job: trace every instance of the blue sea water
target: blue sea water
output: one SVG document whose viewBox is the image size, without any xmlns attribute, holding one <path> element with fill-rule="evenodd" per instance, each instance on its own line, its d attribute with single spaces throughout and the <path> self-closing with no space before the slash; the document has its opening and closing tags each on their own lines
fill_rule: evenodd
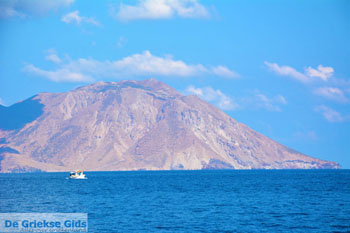
<svg viewBox="0 0 350 233">
<path fill-rule="evenodd" d="M 350 170 L 255 170 L 231 171 L 148 171 L 126 172 L 86 172 L 88 179 L 84 180 L 67 180 L 68 173 L 37 173 L 15 174 L 0 174 L 0 212 L 39 212 L 88 213 L 88 221 L 89 231 L 98 233 L 107 232 L 350 232 Z"/>
</svg>

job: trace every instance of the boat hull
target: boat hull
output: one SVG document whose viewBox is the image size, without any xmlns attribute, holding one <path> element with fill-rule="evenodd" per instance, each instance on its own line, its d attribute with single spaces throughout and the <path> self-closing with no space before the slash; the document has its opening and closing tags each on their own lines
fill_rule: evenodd
<svg viewBox="0 0 350 233">
<path fill-rule="evenodd" d="M 83 177 L 68 177 L 71 179 L 87 179 L 85 176 Z"/>
</svg>

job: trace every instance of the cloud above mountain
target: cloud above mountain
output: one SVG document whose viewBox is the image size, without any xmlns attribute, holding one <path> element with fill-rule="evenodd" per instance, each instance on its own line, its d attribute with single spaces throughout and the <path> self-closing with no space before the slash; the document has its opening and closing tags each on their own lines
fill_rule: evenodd
<svg viewBox="0 0 350 233">
<path fill-rule="evenodd" d="M 69 24 L 73 24 L 80 25 L 83 23 L 92 24 L 90 25 L 100 26 L 100 23 L 96 20 L 93 18 L 86 17 L 84 16 L 80 16 L 80 12 L 77 10 L 75 11 L 74 11 L 62 16 L 61 19 L 62 22 Z"/>
<path fill-rule="evenodd" d="M 154 20 L 159 19 L 170 19 L 175 17 L 184 18 L 208 18 L 210 15 L 208 9 L 196 0 L 139 0 L 136 5 L 129 5 L 122 3 L 119 6 L 117 10 L 115 6 L 111 6 L 111 12 L 113 16 L 119 20 L 125 21 L 148 19 Z"/>
<path fill-rule="evenodd" d="M 315 106 L 315 111 L 318 112 L 320 112 L 327 121 L 333 123 L 342 122 L 346 121 L 348 117 L 345 117 L 339 112 L 330 107 L 324 105 L 320 105 L 316 107 Z"/>
<path fill-rule="evenodd" d="M 63 61 L 59 58 L 55 49 L 48 49 L 46 52 L 47 55 L 45 56 L 45 60 L 58 64 L 62 62 Z"/>
<path fill-rule="evenodd" d="M 270 71 L 282 76 L 288 76 L 293 78 L 297 80 L 302 82 L 306 82 L 308 81 L 308 77 L 304 74 L 289 66 L 281 66 L 276 63 L 272 63 L 265 61 L 264 63 Z"/>
<path fill-rule="evenodd" d="M 221 109 L 226 110 L 235 110 L 238 106 L 238 104 L 234 102 L 232 98 L 224 94 L 221 90 L 217 89 L 216 90 L 211 87 L 205 87 L 201 88 L 197 87 L 191 85 L 191 86 L 187 87 L 185 91 L 186 94 L 191 94 L 196 95 L 202 98 L 202 99 L 212 103 Z"/>
<path fill-rule="evenodd" d="M 321 87 L 314 90 L 314 94 L 321 96 L 330 100 L 332 100 L 343 103 L 347 102 L 347 98 L 345 95 L 344 91 L 338 88 L 334 87 Z"/>
<path fill-rule="evenodd" d="M 261 93 L 257 92 L 255 95 L 255 97 L 251 99 L 251 105 L 254 106 L 254 105 L 258 108 L 264 109 L 268 111 L 275 112 L 280 112 L 282 111 L 280 106 L 282 105 L 286 105 L 288 103 L 284 96 L 280 95 L 272 96 L 274 97 L 269 97 Z"/>
<path fill-rule="evenodd" d="M 328 67 L 321 65 L 319 65 L 316 69 L 311 67 L 306 68 L 304 72 L 304 73 L 298 71 L 294 68 L 290 66 L 286 66 L 286 65 L 281 66 L 276 63 L 273 63 L 265 61 L 264 63 L 268 69 L 272 72 L 277 74 L 281 76 L 287 76 L 292 78 L 298 81 L 305 83 L 320 79 L 324 81 L 328 81 L 329 78 L 332 77 L 334 70 L 332 67 Z"/>
<path fill-rule="evenodd" d="M 318 69 L 311 68 L 313 67 L 308 67 L 306 70 L 307 75 L 310 77 L 316 77 L 322 79 L 323 81 L 327 81 L 333 74 L 334 70 L 332 67 L 325 67 L 321 65 L 320 65 L 316 68 Z"/>
<path fill-rule="evenodd" d="M 58 62 L 62 59 L 56 54 L 51 52 L 46 58 L 56 64 L 56 69 L 52 70 L 47 70 L 37 67 L 32 64 L 27 64 L 22 71 L 57 82 L 90 82 L 96 80 L 112 79 L 116 80 L 134 77 L 143 76 L 183 77 L 193 77 L 205 75 L 210 75 L 228 78 L 234 78 L 239 76 L 236 72 L 222 65 L 214 66 L 207 66 L 200 64 L 188 64 L 181 60 L 176 60 L 170 55 L 162 57 L 153 55 L 150 51 L 147 50 L 142 53 L 130 55 L 119 60 L 109 61 L 111 60 L 100 61 L 90 58 L 81 58 L 74 60 L 70 59 L 64 62 Z"/>
<path fill-rule="evenodd" d="M 225 93 L 221 90 L 208 86 L 204 87 L 196 87 L 191 85 L 186 88 L 184 94 L 191 94 L 199 96 L 200 98 L 213 104 L 223 110 L 259 110 L 264 110 L 272 112 L 282 112 L 282 106 L 288 104 L 288 103 L 285 97 L 281 95 L 271 96 L 264 94 L 257 90 L 253 91 L 248 95 L 239 97 L 237 96 L 233 97 Z"/>
</svg>

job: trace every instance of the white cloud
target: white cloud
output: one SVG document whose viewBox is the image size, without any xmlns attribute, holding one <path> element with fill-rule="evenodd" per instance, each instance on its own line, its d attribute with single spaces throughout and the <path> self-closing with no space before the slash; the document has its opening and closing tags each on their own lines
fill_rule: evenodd
<svg viewBox="0 0 350 233">
<path fill-rule="evenodd" d="M 320 78 L 324 81 L 327 81 L 329 77 L 331 77 L 333 75 L 334 69 L 331 67 L 325 67 L 321 65 L 320 65 L 316 68 L 318 69 L 311 68 L 313 67 L 308 67 L 306 70 L 307 75 L 310 77 L 316 77 Z"/>
<path fill-rule="evenodd" d="M 187 87 L 186 91 L 187 93 L 197 95 L 202 97 L 203 96 L 203 92 L 202 88 L 197 88 L 193 86 L 188 86 L 190 87 Z"/>
<path fill-rule="evenodd" d="M 262 108 L 269 111 L 273 111 L 280 112 L 281 110 L 280 105 L 286 105 L 287 103 L 286 99 L 282 95 L 278 95 L 273 97 L 268 97 L 265 95 L 260 93 L 256 93 L 255 98 L 254 97 L 252 105 L 256 105 L 258 108 Z"/>
<path fill-rule="evenodd" d="M 52 71 L 47 71 L 36 67 L 30 64 L 25 67 L 24 71 L 40 76 L 45 77 L 55 82 L 64 81 L 80 82 L 106 78 L 113 79 L 123 79 L 138 76 L 162 76 L 191 77 L 209 74 L 216 74 L 209 66 L 208 68 L 200 64 L 194 65 L 186 63 L 180 60 L 175 60 L 170 56 L 160 57 L 152 55 L 149 51 L 145 51 L 142 53 L 129 56 L 119 60 L 111 61 L 108 60 L 104 61 L 100 61 L 89 58 L 88 59 L 82 58 L 75 60 L 70 60 L 66 63 L 60 62 L 56 70 Z"/>
<path fill-rule="evenodd" d="M 83 19 L 79 15 L 79 11 L 74 11 L 72 12 L 71 12 L 61 17 L 61 21 L 65 22 L 66 23 L 73 23 L 80 24 Z"/>
<path fill-rule="evenodd" d="M 241 97 L 238 101 L 241 109 L 256 110 L 261 110 L 261 109 L 273 112 L 280 112 L 282 111 L 281 107 L 284 105 L 288 104 L 288 103 L 285 97 L 281 95 L 269 96 L 265 94 L 263 94 L 258 90 L 254 90 L 247 96 Z"/>
<path fill-rule="evenodd" d="M 217 75 L 223 77 L 232 78 L 236 78 L 240 77 L 240 75 L 234 71 L 231 70 L 226 67 L 222 66 L 217 66 L 212 68 L 212 72 Z"/>
<path fill-rule="evenodd" d="M 279 66 L 278 64 L 265 61 L 265 64 L 269 69 L 271 71 L 278 74 L 278 75 L 287 76 L 291 77 L 297 80 L 305 83 L 308 82 L 315 80 L 314 78 L 319 78 L 324 81 L 328 81 L 329 78 L 332 77 L 334 70 L 332 67 L 325 67 L 321 65 L 319 65 L 316 70 L 315 68 L 309 67 L 305 69 L 305 73 L 302 73 L 298 71 L 292 67 L 288 66 Z"/>
<path fill-rule="evenodd" d="M 79 25 L 82 23 L 86 23 L 91 24 L 96 26 L 100 26 L 100 23 L 95 20 L 95 19 L 82 16 L 79 15 L 79 11 L 77 10 L 72 12 L 71 12 L 61 17 L 61 21 L 66 23 L 69 24 L 73 23 L 74 24 Z"/>
<path fill-rule="evenodd" d="M 299 81 L 303 82 L 307 82 L 309 81 L 308 77 L 304 74 L 299 72 L 293 68 L 289 66 L 279 66 L 278 64 L 265 61 L 265 65 L 272 71 L 280 75 L 285 76 L 289 76 L 298 80 Z"/>
<path fill-rule="evenodd" d="M 220 90 L 215 90 L 211 87 L 197 88 L 193 86 L 188 86 L 185 92 L 188 94 L 193 94 L 198 96 L 207 101 L 212 103 L 221 109 L 226 110 L 233 110 L 237 108 L 238 106 L 230 97 L 226 95 Z"/>
<path fill-rule="evenodd" d="M 344 93 L 341 89 L 333 87 L 322 87 L 315 90 L 314 89 L 314 94 L 324 97 L 328 99 L 340 102 L 347 102 L 347 99 Z"/>
<path fill-rule="evenodd" d="M 122 21 L 127 21 L 145 19 L 168 19 L 172 18 L 176 16 L 183 18 L 206 18 L 210 15 L 207 9 L 196 0 L 139 0 L 137 5 L 128 5 L 121 3 L 119 7 L 119 11 L 115 12 L 116 10 L 112 6 L 112 14 L 118 19 Z"/>
<path fill-rule="evenodd" d="M 52 81 L 59 82 L 89 82 L 94 80 L 91 77 L 78 72 L 75 72 L 71 70 L 64 68 L 54 71 L 50 71 L 42 70 L 30 64 L 24 67 L 24 71 L 34 74 L 38 76 L 46 78 Z"/>
<path fill-rule="evenodd" d="M 286 99 L 284 99 L 286 98 L 281 95 L 278 95 L 274 98 L 277 103 L 286 104 L 288 103 Z"/>
<path fill-rule="evenodd" d="M 338 112 L 331 108 L 324 105 L 320 105 L 315 108 L 315 111 L 320 112 L 326 120 L 333 123 L 336 122 L 343 122 L 345 118 L 343 117 L 341 113 Z"/>
<path fill-rule="evenodd" d="M 75 1 L 73 0 L 21 0 L 2 0 L 0 3 L 0 18 L 21 17 L 23 18 L 28 16 L 35 15 L 42 15 L 47 13 L 51 11 L 57 10 L 60 8 L 69 6 Z"/>
<path fill-rule="evenodd" d="M 350 83 L 348 80 L 340 79 L 333 77 L 334 69 L 331 67 L 327 67 L 320 65 L 315 69 L 311 67 L 306 68 L 304 74 L 299 72 L 293 68 L 288 66 L 279 66 L 278 64 L 265 61 L 265 64 L 271 71 L 280 75 L 288 76 L 293 78 L 304 83 L 315 81 L 319 80 L 328 83 L 328 85 L 332 85 L 334 87 L 321 87 L 314 90 L 313 94 L 332 100 L 343 103 L 347 103 L 348 99 L 346 96 L 347 88 L 350 88 Z"/>
<path fill-rule="evenodd" d="M 48 54 L 45 58 L 46 60 L 56 63 L 61 63 L 61 59 L 56 55 L 58 54 Z"/>
<path fill-rule="evenodd" d="M 254 93 L 247 97 L 240 98 L 234 102 L 233 98 L 226 95 L 220 90 L 216 90 L 211 87 L 198 88 L 194 86 L 190 86 L 185 90 L 185 94 L 193 94 L 198 96 L 207 101 L 212 103 L 222 109 L 224 110 L 253 109 L 251 110 L 263 109 L 268 111 L 277 112 L 281 112 L 281 106 L 288 104 L 287 100 L 282 95 L 278 95 L 270 97 L 260 93 L 259 91 L 254 91 Z"/>
<path fill-rule="evenodd" d="M 135 54 L 131 56 L 121 59 L 123 60 L 116 61 L 112 63 L 113 68 L 117 68 L 118 72 L 132 73 L 136 75 L 143 75 L 143 74 L 168 76 L 172 75 L 179 76 L 194 76 L 207 71 L 207 69 L 202 65 L 188 65 L 182 61 L 178 60 L 174 60 L 169 57 L 158 57 L 153 55 L 148 51 L 146 51 L 141 54 Z"/>
<path fill-rule="evenodd" d="M 56 50 L 52 49 L 50 49 L 46 51 L 47 54 L 45 58 L 47 60 L 57 64 L 61 63 L 62 61 L 58 56 Z"/>
</svg>

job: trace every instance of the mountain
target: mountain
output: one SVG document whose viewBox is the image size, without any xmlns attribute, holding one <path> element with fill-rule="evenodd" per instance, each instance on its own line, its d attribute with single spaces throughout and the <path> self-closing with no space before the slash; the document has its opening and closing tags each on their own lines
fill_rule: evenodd
<svg viewBox="0 0 350 233">
<path fill-rule="evenodd" d="M 195 96 L 185 96 L 163 83 L 152 79 L 143 81 L 99 82 L 64 93 L 42 93 L 9 107 L 0 106 L 0 172 L 46 171 L 66 171 L 80 169 L 91 171 L 104 170 L 158 170 L 181 169 L 281 169 L 340 168 L 337 163 L 317 159 L 303 154 L 278 143 L 240 123 L 215 107 Z"/>
</svg>

